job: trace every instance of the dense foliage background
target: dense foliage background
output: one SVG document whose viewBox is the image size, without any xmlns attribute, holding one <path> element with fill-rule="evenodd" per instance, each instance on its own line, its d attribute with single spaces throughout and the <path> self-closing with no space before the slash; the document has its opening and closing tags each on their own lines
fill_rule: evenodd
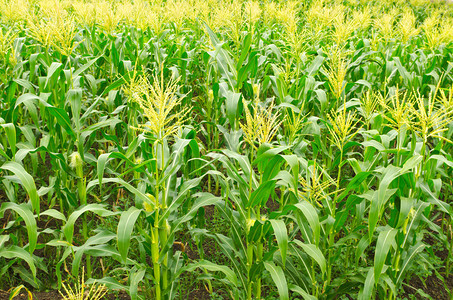
<svg viewBox="0 0 453 300">
<path fill-rule="evenodd" d="M 453 19 L 451 5 L 436 1 L 220 1 L 216 0 L 134 1 L 5 0 L 0 3 L 1 20 L 0 39 L 0 289 L 54 290 L 80 282 L 104 284 L 111 294 L 122 289 L 134 299 L 212 298 L 227 299 L 372 299 L 393 299 L 416 296 L 451 299 L 452 221 Z M 414 278 L 423 281 L 434 276 L 440 285 L 434 293 L 414 284 Z"/>
</svg>

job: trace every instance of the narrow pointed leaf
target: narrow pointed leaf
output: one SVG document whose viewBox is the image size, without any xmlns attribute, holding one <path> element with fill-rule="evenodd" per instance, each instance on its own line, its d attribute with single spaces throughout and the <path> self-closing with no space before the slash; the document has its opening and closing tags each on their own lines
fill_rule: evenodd
<svg viewBox="0 0 453 300">
<path fill-rule="evenodd" d="M 391 246 L 394 242 L 397 231 L 396 229 L 391 228 L 384 231 L 380 232 L 376 245 L 376 250 L 374 260 L 374 272 L 375 284 L 378 284 L 380 277 L 382 271 L 385 263 L 386 258 Z"/>
<path fill-rule="evenodd" d="M 284 268 L 286 263 L 286 258 L 288 246 L 288 238 L 287 229 L 285 223 L 281 220 L 272 220 L 271 218 L 270 222 L 274 231 L 275 236 L 281 253 L 283 266 Z"/>
<path fill-rule="evenodd" d="M 270 273 L 273 280 L 277 287 L 280 297 L 281 300 L 289 300 L 289 295 L 287 283 L 285 275 L 281 267 L 277 266 L 272 262 L 269 262 L 265 261 L 264 264 L 266 270 Z"/>
<path fill-rule="evenodd" d="M 33 177 L 27 172 L 25 170 L 22 165 L 16 162 L 11 161 L 7 162 L 0 167 L 1 169 L 8 170 L 14 173 L 14 175 L 18 178 L 25 189 L 26 190 L 32 204 L 33 209 L 39 216 L 40 208 L 40 202 L 36 186 Z"/>
<path fill-rule="evenodd" d="M 131 237 L 132 232 L 136 221 L 141 212 L 142 211 L 134 207 L 131 207 L 130 209 L 122 213 L 120 220 L 118 224 L 117 233 L 117 238 L 118 250 L 123 260 L 123 263 L 126 263 L 127 259 L 127 254 L 129 249 Z"/>
</svg>

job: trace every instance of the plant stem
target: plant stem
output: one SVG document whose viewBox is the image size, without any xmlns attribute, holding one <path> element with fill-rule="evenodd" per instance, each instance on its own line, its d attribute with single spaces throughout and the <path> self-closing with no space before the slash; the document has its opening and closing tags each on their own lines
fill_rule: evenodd
<svg viewBox="0 0 453 300">
<path fill-rule="evenodd" d="M 250 275 L 251 265 L 252 267 L 253 261 L 253 246 L 248 240 L 248 236 L 247 239 L 247 274 Z M 252 299 L 252 286 L 253 282 L 251 280 L 249 276 L 248 277 L 247 295 L 247 299 L 250 300 Z"/>
<path fill-rule="evenodd" d="M 263 257 L 263 245 L 261 239 L 260 240 L 256 246 L 256 259 L 257 263 L 260 263 Z M 260 276 L 257 280 L 256 285 L 256 299 L 261 299 L 261 278 Z"/>
<path fill-rule="evenodd" d="M 151 250 L 152 259 L 154 275 L 155 285 L 155 295 L 157 300 L 161 300 L 161 276 L 159 260 L 159 212 L 160 208 L 159 205 L 160 201 L 159 200 L 160 191 L 159 178 L 160 178 L 159 173 L 159 168 L 158 164 L 160 164 L 156 158 L 155 179 L 156 179 L 155 202 L 156 207 L 155 210 L 154 225 L 151 232 L 152 233 Z M 157 158 L 159 143 L 153 147 L 154 157 Z"/>
<path fill-rule="evenodd" d="M 156 211 L 155 223 L 153 228 L 152 229 L 152 242 L 151 246 L 153 267 L 155 283 L 155 287 L 156 293 L 155 295 L 157 300 L 161 300 L 160 270 L 160 266 L 158 261 L 159 259 L 159 231 L 157 226 L 158 220 L 158 211 Z"/>
<path fill-rule="evenodd" d="M 333 225 L 332 226 L 329 231 L 328 246 L 328 263 L 327 276 L 326 287 L 330 284 L 331 280 L 332 266 L 333 265 L 331 262 L 333 254 L 333 249 L 332 249 L 335 239 L 335 231 Z M 335 220 L 336 212 L 336 203 L 339 189 L 340 189 L 341 172 L 342 168 L 343 156 L 343 146 L 340 150 L 340 160 L 338 168 L 337 181 L 336 186 L 336 190 L 333 198 L 331 211 L 331 215 Z"/>
</svg>

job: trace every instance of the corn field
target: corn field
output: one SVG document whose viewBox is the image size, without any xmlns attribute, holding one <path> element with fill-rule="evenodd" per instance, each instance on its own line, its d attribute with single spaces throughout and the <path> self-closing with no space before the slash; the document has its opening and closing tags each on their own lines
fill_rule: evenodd
<svg viewBox="0 0 453 300">
<path fill-rule="evenodd" d="M 35 292 L 59 291 L 64 299 L 98 299 L 126 294 L 132 299 L 453 299 L 453 27 L 453 5 L 436 0 L 310 0 L 304 1 L 236 0 L 0 0 L 0 296 L 12 299 L 21 293 L 32 299 Z M 438 286 L 429 288 L 434 279 Z"/>
</svg>

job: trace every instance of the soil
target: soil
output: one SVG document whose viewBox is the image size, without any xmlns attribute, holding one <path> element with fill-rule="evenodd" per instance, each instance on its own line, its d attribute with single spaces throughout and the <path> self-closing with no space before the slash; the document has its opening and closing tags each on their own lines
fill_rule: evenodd
<svg viewBox="0 0 453 300">
<path fill-rule="evenodd" d="M 125 292 L 123 291 L 116 294 L 111 294 L 104 297 L 110 300 L 118 299 L 121 300 L 127 300 L 131 299 L 129 295 Z"/>
<path fill-rule="evenodd" d="M 49 291 L 47 292 L 33 292 L 33 300 L 59 300 L 64 298 L 56 291 Z M 124 300 L 129 300 L 130 296 L 125 292 L 118 292 L 120 293 L 115 293 L 109 294 L 104 297 L 104 299 L 115 300 L 113 299 Z M 14 300 L 26 300 L 28 299 L 28 295 L 25 291 L 21 291 L 19 295 L 14 298 Z M 0 300 L 8 300 L 9 298 L 9 293 L 0 290 Z"/>
<path fill-rule="evenodd" d="M 448 294 L 448 290 L 453 291 L 453 277 L 451 274 L 445 281 L 445 285 L 434 273 L 424 280 L 424 282 L 417 277 L 412 277 L 408 284 L 410 286 L 405 286 L 404 289 L 406 293 L 405 296 L 413 295 L 417 299 L 425 299 L 427 298 L 417 293 L 418 288 L 430 296 L 434 299 L 439 300 L 449 300 L 451 299 Z"/>
<path fill-rule="evenodd" d="M 421 290 L 428 295 L 437 300 L 450 300 L 452 299 L 448 292 L 453 293 L 453 275 L 449 275 L 448 278 L 445 278 L 445 268 L 441 268 L 438 272 L 444 276 L 444 282 L 436 276 L 435 272 L 423 280 L 416 276 L 412 277 L 404 288 L 405 292 L 405 296 L 413 296 L 417 299 L 427 299 L 416 291 Z M 438 257 L 443 261 L 445 266 L 448 258 L 448 250 L 444 248 L 440 249 L 434 249 L 434 254 Z M 423 240 L 427 245 L 432 245 L 439 244 L 437 240 L 433 236 L 435 233 L 430 230 L 428 230 L 431 234 L 425 236 Z M 437 225 L 441 226 L 441 219 L 433 221 Z"/>
<path fill-rule="evenodd" d="M 7 225 L 10 220 L 11 222 L 12 215 L 11 210 L 6 210 L 4 213 L 3 218 L 0 218 L 0 229 L 4 229 Z"/>
<path fill-rule="evenodd" d="M 0 203 L 4 203 L 2 202 L 6 200 L 4 199 L 7 199 L 6 193 L 3 188 L 1 189 L 0 190 Z"/>
<path fill-rule="evenodd" d="M 264 208 L 264 212 L 262 213 L 268 213 L 272 212 L 277 211 L 280 209 L 280 203 L 276 201 L 273 200 L 270 196 L 267 202 L 265 207 Z M 280 191 L 278 191 L 277 196 L 280 197 Z"/>
<path fill-rule="evenodd" d="M 51 291 L 47 292 L 33 292 L 33 299 L 40 300 L 58 300 L 62 299 L 61 295 L 56 291 Z M 16 300 L 27 300 L 28 296 L 27 292 L 23 290 L 19 293 L 20 294 L 12 299 Z M 0 291 L 0 300 L 7 300 L 9 296 L 9 293 L 2 291 Z"/>
<path fill-rule="evenodd" d="M 211 299 L 211 297 L 209 293 L 206 289 L 200 288 L 195 290 L 194 290 L 189 294 L 188 299 L 197 299 L 202 300 L 207 299 Z"/>
</svg>

